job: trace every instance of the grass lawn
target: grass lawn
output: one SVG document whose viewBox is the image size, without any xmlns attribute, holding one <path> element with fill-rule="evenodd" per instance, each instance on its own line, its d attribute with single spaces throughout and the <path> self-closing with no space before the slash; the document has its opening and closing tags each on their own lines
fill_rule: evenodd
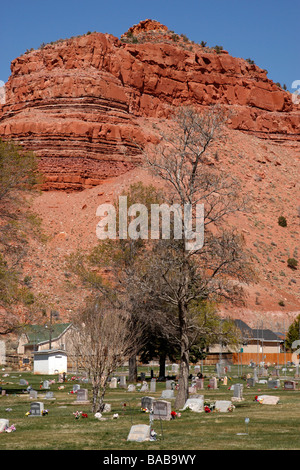
<svg viewBox="0 0 300 470">
<path fill-rule="evenodd" d="M 76 396 L 70 393 L 75 383 L 80 383 L 82 388 L 88 388 L 91 397 L 91 386 L 76 380 L 71 380 L 72 374 L 67 375 L 68 380 L 65 384 L 59 384 L 56 376 L 41 376 L 15 371 L 8 372 L 2 371 L 0 375 L 0 386 L 7 391 L 7 396 L 0 396 L 0 419 L 6 419 L 17 428 L 13 433 L 0 432 L 0 450 L 151 450 L 163 451 L 184 450 L 300 450 L 299 434 L 300 414 L 300 390 L 283 390 L 283 380 L 280 389 L 269 389 L 265 383 L 247 389 L 245 380 L 234 375 L 233 370 L 226 386 L 220 381 L 217 391 L 208 388 L 208 377 L 205 382 L 205 388 L 199 392 L 205 401 L 230 400 L 234 393 L 229 388 L 233 383 L 244 383 L 243 401 L 234 403 L 234 411 L 226 413 L 215 412 L 207 413 L 197 413 L 189 410 L 182 412 L 181 417 L 170 421 L 154 421 L 154 429 L 157 434 L 157 441 L 139 443 L 126 441 L 132 424 L 149 424 L 149 414 L 141 412 L 141 396 L 147 395 L 159 398 L 166 383 L 157 383 L 157 389 L 155 393 L 128 392 L 122 389 L 109 389 L 106 396 L 106 403 L 110 403 L 112 408 L 111 412 L 102 414 L 106 421 L 99 421 L 94 417 L 89 404 L 81 406 L 76 405 Z M 26 416 L 32 401 L 41 401 L 48 412 L 46 416 L 36 417 Z M 280 396 L 278 405 L 263 405 L 254 400 L 256 395 L 264 394 Z M 46 391 L 39 388 L 43 379 L 55 379 L 55 383 L 50 385 L 50 390 L 54 392 L 55 400 L 44 400 Z M 26 386 L 18 385 L 22 377 L 38 392 L 38 400 L 31 400 L 28 393 L 21 392 Z M 87 418 L 75 419 L 73 413 L 78 410 L 88 414 Z M 212 366 L 205 371 L 207 377 L 214 375 Z M 245 418 L 249 417 L 250 421 L 246 429 Z M 112 419 L 115 412 L 119 415 L 119 419 Z M 251 372 L 245 366 L 243 373 Z M 60 385 L 66 387 L 62 390 L 57 390 Z M 6 372 L 9 376 L 3 377 Z"/>
</svg>

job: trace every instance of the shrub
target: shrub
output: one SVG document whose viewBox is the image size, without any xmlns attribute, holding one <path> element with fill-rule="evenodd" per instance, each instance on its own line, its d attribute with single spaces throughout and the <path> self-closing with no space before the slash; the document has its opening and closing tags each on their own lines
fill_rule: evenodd
<svg viewBox="0 0 300 470">
<path fill-rule="evenodd" d="M 284 216 L 280 216 L 278 219 L 278 224 L 282 227 L 286 227 L 287 225 L 287 221 L 285 217 Z"/>
<path fill-rule="evenodd" d="M 223 46 L 216 45 L 214 48 L 217 54 L 220 54 L 223 49 Z"/>
<path fill-rule="evenodd" d="M 289 267 L 292 269 L 297 269 L 298 261 L 294 258 L 289 258 L 287 261 L 288 268 Z"/>
</svg>

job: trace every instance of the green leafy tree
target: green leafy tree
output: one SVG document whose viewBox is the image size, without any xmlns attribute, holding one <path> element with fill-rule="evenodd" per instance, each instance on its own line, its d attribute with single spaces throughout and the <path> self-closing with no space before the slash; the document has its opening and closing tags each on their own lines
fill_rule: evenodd
<svg viewBox="0 0 300 470">
<path fill-rule="evenodd" d="M 290 326 L 287 333 L 285 341 L 287 350 L 288 349 L 291 349 L 293 341 L 300 340 L 300 315 L 298 315 L 294 321 Z"/>
<path fill-rule="evenodd" d="M 30 199 L 41 180 L 38 170 L 38 163 L 34 154 L 24 151 L 22 147 L 11 142 L 5 142 L 0 139 L 0 334 L 5 334 L 17 327 L 20 321 L 18 307 L 33 304 L 34 298 L 28 286 L 22 282 L 20 262 L 28 250 L 28 235 L 33 236 L 39 232 L 39 220 L 30 209 Z"/>
</svg>

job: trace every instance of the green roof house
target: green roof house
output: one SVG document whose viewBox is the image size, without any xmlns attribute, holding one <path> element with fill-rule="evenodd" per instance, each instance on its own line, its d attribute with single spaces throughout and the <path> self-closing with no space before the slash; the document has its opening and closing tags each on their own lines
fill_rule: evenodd
<svg viewBox="0 0 300 470">
<path fill-rule="evenodd" d="M 19 339 L 18 343 L 17 354 L 30 355 L 35 351 L 39 351 L 57 349 L 67 351 L 71 347 L 70 342 L 71 329 L 72 323 L 53 323 L 51 326 L 47 325 L 29 325 L 25 326 Z"/>
</svg>

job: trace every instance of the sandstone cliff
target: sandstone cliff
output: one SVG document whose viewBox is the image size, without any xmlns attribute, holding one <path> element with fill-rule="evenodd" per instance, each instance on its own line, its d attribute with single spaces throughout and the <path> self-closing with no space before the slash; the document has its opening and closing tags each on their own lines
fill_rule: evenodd
<svg viewBox="0 0 300 470">
<path fill-rule="evenodd" d="M 218 102 L 233 111 L 225 141 L 219 145 L 210 163 L 220 170 L 230 172 L 240 180 L 244 191 L 252 195 L 254 211 L 233 221 L 244 235 L 247 246 L 253 253 L 257 275 L 257 283 L 247 288 L 249 296 L 245 309 L 232 310 L 223 305 L 223 313 L 243 319 L 254 326 L 260 318 L 285 319 L 287 325 L 300 311 L 300 269 L 293 271 L 286 265 L 289 257 L 298 257 L 300 202 L 299 198 L 300 110 L 292 103 L 291 95 L 269 80 L 265 71 L 243 59 L 232 57 L 225 51 L 195 44 L 183 36 L 178 36 L 159 23 L 148 20 L 132 27 L 119 39 L 107 34 L 94 33 L 46 45 L 35 51 L 30 51 L 11 62 L 12 73 L 6 85 L 6 102 L 0 109 L 0 137 L 17 140 L 41 157 L 41 169 L 46 177 L 43 194 L 34 201 L 34 209 L 43 219 L 43 227 L 49 238 L 48 244 L 33 245 L 31 255 L 23 264 L 24 275 L 30 275 L 35 295 L 43 295 L 68 318 L 82 304 L 84 296 L 65 263 L 65 256 L 78 248 L 88 248 L 96 243 L 96 209 L 99 204 L 112 201 L 132 182 L 152 180 L 138 167 L 140 151 L 137 147 L 155 139 L 154 123 L 162 125 L 175 107 L 185 103 L 201 108 Z M 288 226 L 284 228 L 277 224 L 280 215 L 287 217 Z"/>
<path fill-rule="evenodd" d="M 123 174 L 135 166 L 139 158 L 139 152 L 136 144 L 141 145 L 153 138 L 151 131 L 146 132 L 143 118 L 167 118 L 173 107 L 186 104 L 202 107 L 217 103 L 230 107 L 233 112 L 230 127 L 258 136 L 279 141 L 299 141 L 299 108 L 293 105 L 290 94 L 280 88 L 267 78 L 266 71 L 242 59 L 231 57 L 226 51 L 210 49 L 193 43 L 171 32 L 164 26 L 154 21 L 147 20 L 131 28 L 120 40 L 108 34 L 94 33 L 45 45 L 38 50 L 30 51 L 13 61 L 11 65 L 11 75 L 6 86 L 6 103 L 0 111 L 0 136 L 21 141 L 25 147 L 34 151 L 41 159 L 41 168 L 46 177 L 45 189 L 80 189 L 99 184 L 108 178 Z"/>
</svg>

